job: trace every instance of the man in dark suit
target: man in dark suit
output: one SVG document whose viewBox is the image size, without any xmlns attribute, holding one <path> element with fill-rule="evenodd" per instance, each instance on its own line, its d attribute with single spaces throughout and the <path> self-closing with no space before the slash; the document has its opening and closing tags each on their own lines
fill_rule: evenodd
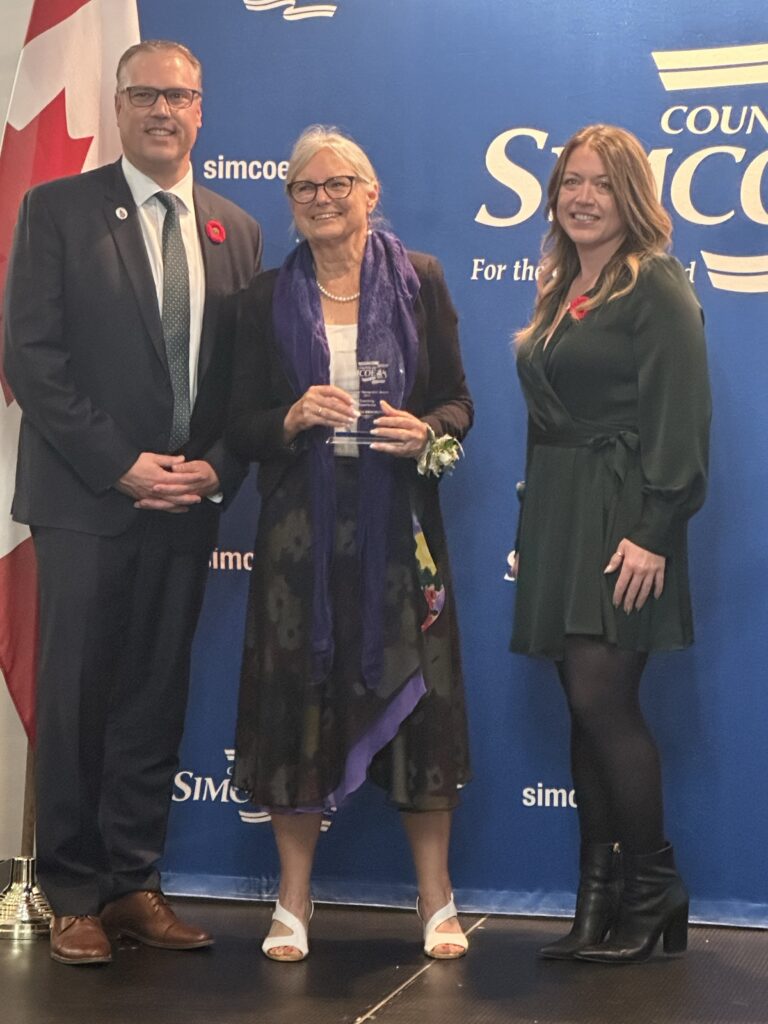
<svg viewBox="0 0 768 1024">
<path fill-rule="evenodd" d="M 125 52 L 118 66 L 115 106 L 124 155 L 116 164 L 36 187 L 23 199 L 6 286 L 6 373 L 23 412 L 13 516 L 31 527 L 38 561 L 41 621 L 37 713 L 38 865 L 40 881 L 52 905 L 51 956 L 70 965 L 110 961 L 110 936 L 125 934 L 153 946 L 185 950 L 211 945 L 210 935 L 179 920 L 162 895 L 157 864 L 162 852 L 186 703 L 191 648 L 220 511 L 242 479 L 243 469 L 222 441 L 228 402 L 236 301 L 260 267 L 261 237 L 257 223 L 237 206 L 193 184 L 190 156 L 201 122 L 201 74 L 198 59 L 179 43 L 143 42 Z"/>
</svg>

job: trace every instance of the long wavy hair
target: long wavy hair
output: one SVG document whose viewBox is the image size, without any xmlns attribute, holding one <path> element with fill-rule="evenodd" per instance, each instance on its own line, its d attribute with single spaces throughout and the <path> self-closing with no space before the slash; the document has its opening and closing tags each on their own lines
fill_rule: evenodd
<svg viewBox="0 0 768 1024">
<path fill-rule="evenodd" d="M 556 213 L 558 197 L 570 156 L 577 147 L 586 145 L 598 155 L 605 167 L 613 192 L 613 197 L 626 234 L 621 244 L 600 273 L 595 294 L 579 308 L 585 312 L 627 294 L 634 288 L 641 265 L 647 260 L 669 250 L 672 228 L 670 217 L 657 198 L 655 182 L 648 159 L 638 139 L 631 133 L 617 126 L 597 124 L 585 127 L 572 136 L 561 152 L 549 181 L 547 193 L 547 211 L 552 223 L 542 243 L 542 263 L 546 268 L 546 280 L 538 291 L 531 322 L 516 334 L 515 342 L 517 346 L 540 333 L 556 316 L 580 267 L 576 247 L 558 221 Z"/>
</svg>

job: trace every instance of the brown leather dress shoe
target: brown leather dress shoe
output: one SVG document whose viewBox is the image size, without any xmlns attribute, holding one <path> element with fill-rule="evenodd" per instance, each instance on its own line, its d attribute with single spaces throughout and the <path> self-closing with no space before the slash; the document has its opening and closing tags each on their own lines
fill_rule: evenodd
<svg viewBox="0 0 768 1024">
<path fill-rule="evenodd" d="M 51 922 L 50 937 L 50 957 L 58 962 L 71 965 L 102 964 L 111 962 L 112 958 L 111 946 L 98 917 L 87 915 L 81 916 L 54 916 Z"/>
<path fill-rule="evenodd" d="M 179 920 L 162 893 L 158 891 L 136 891 L 107 904 L 101 913 L 101 922 L 109 935 L 115 937 L 126 936 L 153 947 L 176 950 L 196 949 L 211 946 L 214 940 L 211 935 L 201 929 L 186 924 Z"/>
</svg>

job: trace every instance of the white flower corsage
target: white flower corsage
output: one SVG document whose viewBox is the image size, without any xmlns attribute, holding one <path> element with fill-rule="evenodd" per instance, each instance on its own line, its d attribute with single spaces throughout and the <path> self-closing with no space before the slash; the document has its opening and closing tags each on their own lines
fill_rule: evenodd
<svg viewBox="0 0 768 1024">
<path fill-rule="evenodd" d="M 510 582 L 516 582 L 517 578 L 515 570 L 515 562 L 517 558 L 517 551 L 513 549 L 507 556 L 507 569 L 503 579 Z"/>
<path fill-rule="evenodd" d="M 451 472 L 459 459 L 464 453 L 460 442 L 453 436 L 445 434 L 438 438 L 431 427 L 427 423 L 428 437 L 427 442 L 417 462 L 417 470 L 420 475 L 440 477 L 444 472 Z"/>
</svg>

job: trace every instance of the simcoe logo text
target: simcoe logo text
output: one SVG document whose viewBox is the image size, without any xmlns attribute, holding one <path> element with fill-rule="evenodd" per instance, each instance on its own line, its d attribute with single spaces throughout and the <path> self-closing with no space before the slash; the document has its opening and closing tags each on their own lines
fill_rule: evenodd
<svg viewBox="0 0 768 1024">
<path fill-rule="evenodd" d="M 208 564 L 209 570 L 218 571 L 251 571 L 253 563 L 253 551 L 224 550 L 217 547 L 213 549 L 210 555 Z"/>
<path fill-rule="evenodd" d="M 524 787 L 521 794 L 522 805 L 527 808 L 539 808 L 572 809 L 576 808 L 577 804 L 574 790 L 563 787 L 546 787 L 541 781 L 534 786 Z"/>
</svg>

